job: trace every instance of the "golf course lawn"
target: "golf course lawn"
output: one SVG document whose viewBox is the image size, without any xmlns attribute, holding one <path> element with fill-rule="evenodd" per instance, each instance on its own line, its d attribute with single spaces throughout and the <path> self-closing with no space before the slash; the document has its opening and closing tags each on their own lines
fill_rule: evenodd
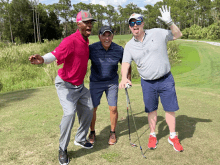
<svg viewBox="0 0 220 165">
<path fill-rule="evenodd" d="M 103 95 L 100 106 L 97 111 L 96 132 L 97 138 L 93 149 L 87 150 L 74 145 L 73 143 L 75 134 L 79 125 L 76 117 L 75 123 L 72 130 L 71 140 L 68 149 L 68 154 L 70 158 L 70 164 L 85 165 L 97 165 L 101 164 L 106 165 L 115 164 L 119 165 L 168 164 L 199 164 L 220 164 L 220 158 L 220 91 L 220 47 L 204 43 L 190 42 L 178 40 L 180 44 L 181 56 L 182 62 L 172 67 L 172 71 L 176 84 L 176 88 L 180 109 L 176 114 L 176 131 L 184 148 L 184 152 L 176 152 L 168 142 L 169 130 L 166 123 L 163 109 L 160 103 L 159 105 L 156 132 L 159 143 L 155 150 L 149 150 L 147 147 L 149 132 L 147 115 L 144 111 L 144 107 L 141 88 L 140 84 L 133 84 L 132 88 L 128 89 L 132 110 L 137 128 L 141 146 L 146 159 L 141 155 L 140 146 L 133 122 L 132 117 L 130 115 L 131 137 L 131 142 L 137 144 L 138 147 L 132 147 L 129 142 L 125 90 L 119 90 L 118 107 L 119 114 L 118 123 L 116 131 L 118 143 L 112 147 L 108 145 L 110 126 L 109 111 L 105 95 Z M 9 165 L 15 165 L 19 164 L 24 165 L 43 165 L 47 164 L 54 165 L 59 164 L 58 159 L 58 154 L 59 126 L 63 112 L 54 86 L 43 87 L 0 94 L 0 164 Z"/>
</svg>

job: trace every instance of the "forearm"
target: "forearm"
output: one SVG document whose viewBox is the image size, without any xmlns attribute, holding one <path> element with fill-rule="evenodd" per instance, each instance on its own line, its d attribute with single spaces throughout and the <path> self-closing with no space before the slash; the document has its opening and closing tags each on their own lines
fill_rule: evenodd
<svg viewBox="0 0 220 165">
<path fill-rule="evenodd" d="M 171 31 L 173 35 L 173 39 L 175 40 L 181 37 L 182 35 L 182 34 L 179 28 L 173 23 L 170 27 Z"/>
<path fill-rule="evenodd" d="M 131 64 L 128 70 L 127 77 L 131 82 Z"/>
<path fill-rule="evenodd" d="M 41 57 L 44 59 L 44 63 L 47 64 L 49 64 L 56 60 L 56 58 L 52 53 L 48 53 L 43 56 Z"/>
<path fill-rule="evenodd" d="M 122 63 L 121 71 L 122 77 L 122 79 L 127 79 L 128 77 L 128 70 L 130 66 L 130 64 L 125 62 L 126 63 Z"/>
</svg>

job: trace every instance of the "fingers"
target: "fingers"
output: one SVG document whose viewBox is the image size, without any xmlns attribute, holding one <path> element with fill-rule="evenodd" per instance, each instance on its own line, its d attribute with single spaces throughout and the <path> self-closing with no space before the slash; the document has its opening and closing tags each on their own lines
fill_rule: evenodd
<svg viewBox="0 0 220 165">
<path fill-rule="evenodd" d="M 161 8 L 159 8 L 161 14 L 162 16 L 163 12 Z"/>
<path fill-rule="evenodd" d="M 122 80 L 120 84 L 119 85 L 119 89 L 123 89 L 126 88 L 127 84 L 129 84 L 129 86 L 132 86 L 132 84 L 130 80 L 126 79 L 127 80 Z"/>
</svg>

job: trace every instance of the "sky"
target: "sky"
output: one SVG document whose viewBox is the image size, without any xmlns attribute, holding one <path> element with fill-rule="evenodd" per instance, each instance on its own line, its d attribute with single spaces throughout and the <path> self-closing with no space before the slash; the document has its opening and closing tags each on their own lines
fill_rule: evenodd
<svg viewBox="0 0 220 165">
<path fill-rule="evenodd" d="M 86 4 L 92 3 L 93 4 L 99 4 L 104 6 L 108 5 L 108 4 L 113 6 L 116 7 L 119 5 L 122 5 L 120 6 L 124 7 L 128 4 L 132 2 L 132 3 L 137 5 L 137 6 L 143 10 L 145 5 L 153 5 L 157 2 L 163 0 L 71 0 L 72 3 L 70 4 L 76 4 L 80 2 L 82 2 Z M 47 5 L 50 4 L 57 3 L 60 1 L 58 0 L 39 0 L 39 2 Z"/>
</svg>

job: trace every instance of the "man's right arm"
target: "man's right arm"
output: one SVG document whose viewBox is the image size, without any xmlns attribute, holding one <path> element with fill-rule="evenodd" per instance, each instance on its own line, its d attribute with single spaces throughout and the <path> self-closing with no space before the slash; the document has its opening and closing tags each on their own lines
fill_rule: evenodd
<svg viewBox="0 0 220 165">
<path fill-rule="evenodd" d="M 121 69 L 122 79 L 119 85 L 119 89 L 121 89 L 125 88 L 127 83 L 130 83 L 128 84 L 132 85 L 131 81 L 127 78 L 128 74 L 128 69 L 129 71 L 130 64 L 126 62 L 123 62 L 122 65 Z"/>
<path fill-rule="evenodd" d="M 38 54 L 30 56 L 29 59 L 29 60 L 31 63 L 32 64 L 37 64 L 35 65 L 46 63 L 44 64 L 48 64 L 56 60 L 56 58 L 52 53 L 48 53 L 43 56 L 38 55 Z"/>
</svg>

